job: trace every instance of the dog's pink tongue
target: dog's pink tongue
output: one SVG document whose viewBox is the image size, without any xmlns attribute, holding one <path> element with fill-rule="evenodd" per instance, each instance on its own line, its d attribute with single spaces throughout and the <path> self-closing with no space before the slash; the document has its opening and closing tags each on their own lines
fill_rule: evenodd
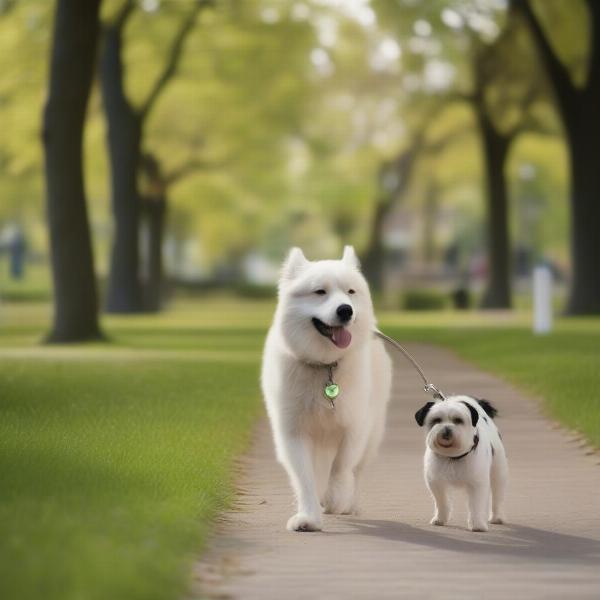
<svg viewBox="0 0 600 600">
<path fill-rule="evenodd" d="M 352 336 L 348 330 L 343 327 L 332 327 L 332 340 L 335 345 L 340 348 L 346 348 L 350 344 Z"/>
</svg>

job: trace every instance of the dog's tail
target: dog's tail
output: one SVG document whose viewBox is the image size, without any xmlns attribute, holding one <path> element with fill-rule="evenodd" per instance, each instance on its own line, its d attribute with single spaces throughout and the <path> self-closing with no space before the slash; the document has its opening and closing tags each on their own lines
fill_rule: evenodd
<svg viewBox="0 0 600 600">
<path fill-rule="evenodd" d="M 493 419 L 497 416 L 498 412 L 496 408 L 488 401 L 484 399 L 476 399 L 476 400 L 483 409 L 488 416 Z"/>
</svg>

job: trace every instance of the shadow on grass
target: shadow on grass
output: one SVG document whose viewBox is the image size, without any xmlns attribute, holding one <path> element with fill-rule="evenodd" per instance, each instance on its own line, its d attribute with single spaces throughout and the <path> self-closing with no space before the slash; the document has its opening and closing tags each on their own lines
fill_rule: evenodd
<svg viewBox="0 0 600 600">
<path fill-rule="evenodd" d="M 532 559 L 548 562 L 597 565 L 600 558 L 600 542 L 592 539 L 514 524 L 502 526 L 492 526 L 488 533 L 475 533 L 459 531 L 453 527 L 429 529 L 419 528 L 400 522 L 381 520 L 351 520 L 352 525 L 357 529 L 352 533 L 383 539 L 433 548 L 440 550 L 469 554 L 490 555 Z M 461 537 L 464 532 L 473 539 Z"/>
<path fill-rule="evenodd" d="M 3 489 L 0 495 L 3 501 L 20 502 L 26 499 L 41 502 L 48 499 L 64 502 L 71 500 L 76 504 L 79 510 L 112 504 L 125 489 L 128 494 L 143 496 L 157 496 L 167 492 L 166 487 L 162 489 L 157 482 L 136 473 L 130 468 L 125 459 L 107 460 L 102 463 L 89 456 L 85 457 L 80 454 L 73 456 L 66 451 L 59 451 L 47 448 L 40 449 L 22 448 L 5 448 L 0 456 L 0 471 L 3 475 Z"/>
</svg>

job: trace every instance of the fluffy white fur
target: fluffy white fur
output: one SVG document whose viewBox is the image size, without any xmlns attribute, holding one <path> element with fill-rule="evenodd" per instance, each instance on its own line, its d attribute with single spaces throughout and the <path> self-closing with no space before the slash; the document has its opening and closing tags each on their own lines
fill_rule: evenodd
<svg viewBox="0 0 600 600">
<path fill-rule="evenodd" d="M 452 396 L 446 400 L 428 404 L 415 414 L 417 422 L 427 429 L 424 462 L 424 474 L 426 483 L 435 503 L 435 514 L 430 524 L 446 525 L 450 516 L 450 505 L 448 495 L 451 488 L 458 487 L 466 489 L 468 499 L 469 516 L 468 527 L 473 531 L 488 531 L 488 522 L 502 524 L 505 520 L 503 504 L 508 475 L 508 467 L 504 447 L 498 430 L 492 419 L 475 399 L 467 396 Z M 473 448 L 475 435 L 479 437 L 477 447 L 469 452 Z M 459 457 L 468 452 L 466 456 L 456 459 L 451 457 Z"/>
<path fill-rule="evenodd" d="M 293 248 L 283 266 L 279 287 L 279 301 L 264 349 L 262 373 L 262 387 L 273 434 L 277 458 L 287 471 L 297 502 L 297 512 L 287 521 L 287 529 L 297 531 L 316 531 L 322 528 L 322 512 L 347 514 L 357 510 L 358 479 L 364 468 L 376 453 L 382 439 L 391 381 L 391 363 L 380 340 L 374 338 L 375 318 L 368 286 L 360 271 L 354 249 L 347 245 L 341 260 L 308 261 L 299 248 Z M 351 305 L 354 315 L 345 326 L 352 336 L 350 344 L 342 349 L 318 332 L 312 321 L 314 317 L 331 326 L 340 326 L 337 308 L 344 304 Z M 323 393 L 328 371 L 322 365 L 337 362 L 333 380 L 342 388 L 332 411 Z"/>
</svg>

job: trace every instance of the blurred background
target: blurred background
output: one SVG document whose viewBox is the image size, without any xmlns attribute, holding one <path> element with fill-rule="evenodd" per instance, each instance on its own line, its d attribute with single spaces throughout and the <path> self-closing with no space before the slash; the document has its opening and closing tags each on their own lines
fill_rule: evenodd
<svg viewBox="0 0 600 600">
<path fill-rule="evenodd" d="M 288 247 L 299 244 L 311 258 L 338 256 L 344 243 L 354 244 L 378 300 L 388 307 L 508 307 L 528 304 L 533 265 L 548 264 L 557 285 L 557 307 L 575 313 L 595 313 L 600 307 L 597 260 L 598 184 L 594 119 L 598 104 L 599 57 L 593 35 L 597 6 L 583 0 L 555 0 L 530 4 L 519 0 L 213 0 L 104 0 L 98 10 L 99 28 L 80 14 L 64 25 L 95 41 L 90 59 L 50 71 L 55 5 L 44 0 L 1 0 L 0 5 L 1 82 L 0 197 L 0 296 L 6 299 L 49 299 L 52 293 L 51 246 L 54 250 L 57 287 L 69 288 L 65 278 L 77 278 L 77 304 L 91 266 L 98 281 L 99 309 L 117 313 L 159 311 L 179 289 L 191 293 L 226 287 L 241 295 L 272 296 L 278 267 Z M 63 76 L 71 92 L 82 82 L 82 101 L 89 94 L 81 155 L 88 214 L 51 218 L 69 203 L 56 163 L 46 162 L 55 177 L 47 208 L 42 135 L 77 114 L 51 85 Z M 93 254 L 87 265 L 69 266 L 70 257 L 86 255 L 87 236 L 64 233 L 88 228 Z M 569 166 L 587 153 L 588 159 L 576 177 Z M 47 143 L 47 152 L 68 156 L 70 151 Z M 63 34 L 54 45 L 57 56 L 67 39 Z M 85 338 L 63 329 L 55 337 Z M 64 177 L 79 170 L 70 158 Z M 57 293 L 57 301 L 68 302 L 69 292 Z M 75 192 L 77 206 L 85 200 Z"/>
<path fill-rule="evenodd" d="M 412 347 L 420 361 L 437 344 L 539 399 L 544 414 L 577 433 L 574 439 L 600 447 L 600 397 L 596 394 L 600 340 L 600 0 L 0 0 L 0 596 L 5 599 L 187 598 L 194 564 L 218 515 L 233 502 L 239 463 L 262 407 L 258 379 L 262 345 L 274 309 L 278 268 L 290 246 L 299 245 L 311 259 L 340 257 L 344 244 L 354 244 L 372 289 L 382 330 Z M 417 375 L 413 396 L 402 399 L 407 423 L 422 402 Z M 566 544 L 569 563 L 582 558 Z"/>
</svg>

